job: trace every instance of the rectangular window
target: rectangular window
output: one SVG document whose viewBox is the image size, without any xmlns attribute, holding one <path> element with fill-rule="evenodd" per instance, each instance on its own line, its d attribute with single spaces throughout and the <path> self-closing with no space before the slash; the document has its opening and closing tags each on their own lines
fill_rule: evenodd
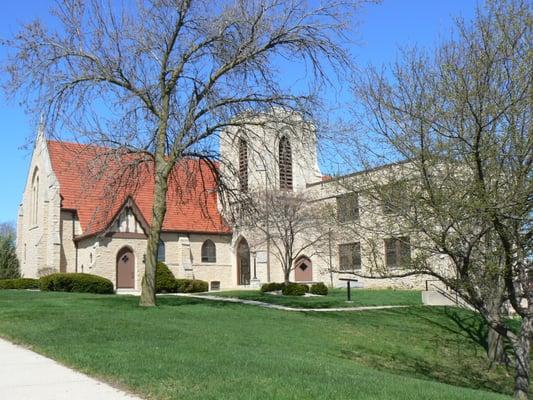
<svg viewBox="0 0 533 400">
<path fill-rule="evenodd" d="M 356 242 L 352 243 L 343 244 L 339 245 L 339 266 L 341 271 L 346 271 L 361 270 L 361 256 L 360 243 Z"/>
<path fill-rule="evenodd" d="M 400 237 L 398 238 L 384 239 L 385 249 L 386 266 L 391 269 L 400 268 L 404 268 L 408 266 L 411 260 L 411 256 L 410 237 Z"/>
<path fill-rule="evenodd" d="M 359 208 L 358 193 L 351 192 L 337 197 L 337 213 L 338 221 L 341 222 L 355 221 L 359 219 Z"/>
</svg>

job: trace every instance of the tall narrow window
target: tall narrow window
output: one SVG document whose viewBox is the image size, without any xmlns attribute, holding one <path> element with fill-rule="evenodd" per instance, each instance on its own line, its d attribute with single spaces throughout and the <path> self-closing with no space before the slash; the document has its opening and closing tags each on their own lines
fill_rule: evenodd
<svg viewBox="0 0 533 400">
<path fill-rule="evenodd" d="M 343 222 L 354 221 L 359 219 L 359 208 L 358 193 L 351 192 L 337 197 L 337 216 L 339 222 Z"/>
<path fill-rule="evenodd" d="M 243 192 L 248 190 L 248 150 L 247 141 L 241 137 L 239 140 L 239 180 L 240 188 Z"/>
<path fill-rule="evenodd" d="M 201 250 L 201 259 L 203 263 L 215 263 L 216 261 L 216 247 L 213 241 L 209 240 L 206 240 L 203 244 Z"/>
<path fill-rule="evenodd" d="M 339 269 L 342 271 L 346 271 L 361 270 L 361 252 L 360 243 L 356 242 L 355 243 L 339 244 Z"/>
<path fill-rule="evenodd" d="M 280 139 L 279 148 L 279 169 L 280 189 L 288 190 L 292 190 L 293 186 L 292 165 L 292 158 L 290 142 L 285 135 Z"/>
<path fill-rule="evenodd" d="M 30 221 L 32 225 L 37 225 L 38 221 L 39 194 L 39 181 L 38 168 L 36 168 L 33 175 L 32 181 L 31 198 L 31 202 Z"/>
<path fill-rule="evenodd" d="M 405 267 L 409 265 L 411 257 L 410 237 L 401 237 L 397 238 L 385 239 L 385 249 L 386 263 L 387 267 L 392 269 Z"/>
<path fill-rule="evenodd" d="M 159 242 L 157 253 L 157 261 L 164 262 L 165 262 L 165 244 L 161 239 Z"/>
</svg>

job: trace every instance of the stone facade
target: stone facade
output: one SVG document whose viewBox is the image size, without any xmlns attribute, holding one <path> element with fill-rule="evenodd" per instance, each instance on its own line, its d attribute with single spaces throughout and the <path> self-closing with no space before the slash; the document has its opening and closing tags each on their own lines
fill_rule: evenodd
<svg viewBox="0 0 533 400">
<path fill-rule="evenodd" d="M 44 138 L 44 134 L 41 130 L 38 135 L 29 168 L 27 180 L 23 195 L 23 200 L 19 208 L 17 223 L 17 254 L 20 261 L 22 275 L 29 277 L 37 276 L 48 271 L 59 271 L 61 252 L 61 218 L 59 186 L 48 156 L 46 142 Z"/>
<path fill-rule="evenodd" d="M 261 125 L 261 116 L 252 128 L 228 130 L 220 139 L 220 148 L 222 160 L 221 173 L 233 189 L 239 189 L 239 175 L 244 171 L 240 154 L 242 147 L 240 139 L 245 140 L 247 152 L 246 173 L 249 193 L 280 189 L 279 142 L 284 136 L 290 144 L 293 191 L 302 192 L 318 207 L 335 211 L 338 197 L 348 192 L 358 192 L 358 224 L 334 224 L 322 227 L 329 232 L 320 248 L 309 248 L 305 254 L 311 261 L 312 281 L 320 281 L 335 286 L 345 286 L 339 279 L 351 275 L 341 272 L 339 245 L 356 242 L 361 244 L 361 272 L 369 271 L 371 263 L 385 263 L 384 240 L 393 235 L 398 221 L 383 213 L 379 202 L 363 194 L 369 178 L 383 180 L 382 170 L 350 175 L 340 179 L 324 180 L 318 167 L 315 129 L 300 118 L 290 116 L 290 128 L 267 122 Z M 62 209 L 59 183 L 51 164 L 44 135 L 40 132 L 36 141 L 18 217 L 17 248 L 23 276 L 34 277 L 54 271 L 91 273 L 107 278 L 117 284 L 117 257 L 124 248 L 128 248 L 134 255 L 134 290 L 140 290 L 146 250 L 146 227 L 136 215 L 134 205 L 126 205 L 104 234 L 85 237 L 75 210 Z M 208 234 L 164 231 L 161 238 L 164 244 L 164 260 L 177 278 L 195 278 L 220 284 L 221 289 L 253 286 L 258 283 L 283 281 L 283 274 L 280 264 L 273 251 L 267 254 L 268 242 L 264 233 L 257 229 L 235 227 L 233 233 Z M 423 288 L 425 277 L 399 279 L 360 279 L 360 285 L 367 287 Z M 249 282 L 242 286 L 238 251 L 239 245 L 246 242 L 248 247 Z M 214 243 L 216 251 L 216 261 L 202 261 L 202 246 L 208 239 Z M 389 166 L 387 170 L 399 175 L 406 165 Z M 388 227 L 388 232 L 374 230 L 375 226 Z M 446 264 L 442 258 L 438 257 L 435 262 Z M 290 279 L 296 278 L 293 270 Z"/>
</svg>

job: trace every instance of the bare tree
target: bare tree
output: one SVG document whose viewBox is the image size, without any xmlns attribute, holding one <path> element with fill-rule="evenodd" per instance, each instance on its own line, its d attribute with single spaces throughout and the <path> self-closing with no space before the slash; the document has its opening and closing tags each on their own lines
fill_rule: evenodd
<svg viewBox="0 0 533 400">
<path fill-rule="evenodd" d="M 242 214 L 243 218 L 239 222 L 239 228 L 257 230 L 270 240 L 271 251 L 274 257 L 279 261 L 284 277 L 284 282 L 289 284 L 291 272 L 297 267 L 296 262 L 302 256 L 311 257 L 324 246 L 322 242 L 327 241 L 328 229 L 322 229 L 324 220 L 323 215 L 317 205 L 311 202 L 305 193 L 281 190 L 268 190 L 264 191 L 256 191 L 247 201 L 247 205 Z"/>
<path fill-rule="evenodd" d="M 0 223 L 0 279 L 11 279 L 20 277 L 19 263 L 16 254 L 15 243 L 16 233 L 15 228 L 13 223 Z"/>
<path fill-rule="evenodd" d="M 519 0 L 499 1 L 488 1 L 486 10 L 479 9 L 472 25 L 459 20 L 455 37 L 438 48 L 432 58 L 418 51 L 406 51 L 402 60 L 395 65 L 388 75 L 373 69 L 356 84 L 356 92 L 363 104 L 361 119 L 375 136 L 372 149 L 379 160 L 408 159 L 408 163 L 383 169 L 365 181 L 363 193 L 375 204 L 383 224 L 371 226 L 377 236 L 397 238 L 399 244 L 408 242 L 411 250 L 397 269 L 391 270 L 382 262 L 386 256 L 376 245 L 374 254 L 376 261 L 365 273 L 372 277 L 402 277 L 419 274 L 431 275 L 455 291 L 483 317 L 492 331 L 504 338 L 510 345 L 515 368 L 515 398 L 528 399 L 530 348 L 533 325 L 533 287 L 531 277 L 533 254 L 533 133 L 532 129 L 533 17 L 531 2 Z M 510 327 L 501 311 L 505 303 L 520 318 L 520 326 L 517 330 Z M 444 266 L 439 261 L 443 253 L 449 262 Z"/>
<path fill-rule="evenodd" d="M 299 66 L 306 76 L 310 70 L 316 83 L 331 81 L 324 67 L 329 66 L 328 73 L 349 68 L 347 55 L 340 45 L 356 1 L 329 1 L 311 6 L 304 1 L 286 0 L 141 0 L 121 5 L 102 0 L 61 0 L 53 11 L 59 22 L 57 30 L 50 30 L 38 20 L 26 25 L 7 45 L 14 50 L 4 68 L 10 78 L 5 88 L 7 94 L 19 95 L 32 113 L 45 112 L 48 129 L 67 131 L 79 141 L 101 144 L 122 154 L 132 152 L 136 154 L 128 167 L 151 163 L 155 181 L 151 226 L 148 235 L 146 266 L 140 301 L 141 306 L 155 306 L 154 280 L 157 248 L 165 212 L 169 177 L 176 163 L 185 157 L 212 155 L 217 134 L 243 120 L 235 117 L 243 113 L 266 112 L 274 107 L 306 113 L 318 105 L 312 89 L 296 95 L 279 83 L 276 59 L 282 58 Z M 118 158 L 110 155 L 103 160 Z"/>
</svg>

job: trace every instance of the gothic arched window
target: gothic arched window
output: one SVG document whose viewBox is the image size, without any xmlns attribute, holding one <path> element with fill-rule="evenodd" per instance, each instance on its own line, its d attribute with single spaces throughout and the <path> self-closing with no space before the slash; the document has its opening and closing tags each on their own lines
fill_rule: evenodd
<svg viewBox="0 0 533 400">
<path fill-rule="evenodd" d="M 201 250 L 201 261 L 204 263 L 215 263 L 216 261 L 216 247 L 213 241 L 209 240 L 206 240 L 203 244 Z"/>
<path fill-rule="evenodd" d="M 30 217 L 32 226 L 38 224 L 38 218 L 39 196 L 39 179 L 38 168 L 36 168 L 34 172 L 32 180 L 31 203 Z"/>
<path fill-rule="evenodd" d="M 239 178 L 240 188 L 243 192 L 248 190 L 248 152 L 247 141 L 241 137 L 239 140 Z"/>
<path fill-rule="evenodd" d="M 291 148 L 290 143 L 286 136 L 282 136 L 279 143 L 279 171 L 280 189 L 292 190 L 293 186 L 292 165 L 292 159 Z"/>
</svg>

